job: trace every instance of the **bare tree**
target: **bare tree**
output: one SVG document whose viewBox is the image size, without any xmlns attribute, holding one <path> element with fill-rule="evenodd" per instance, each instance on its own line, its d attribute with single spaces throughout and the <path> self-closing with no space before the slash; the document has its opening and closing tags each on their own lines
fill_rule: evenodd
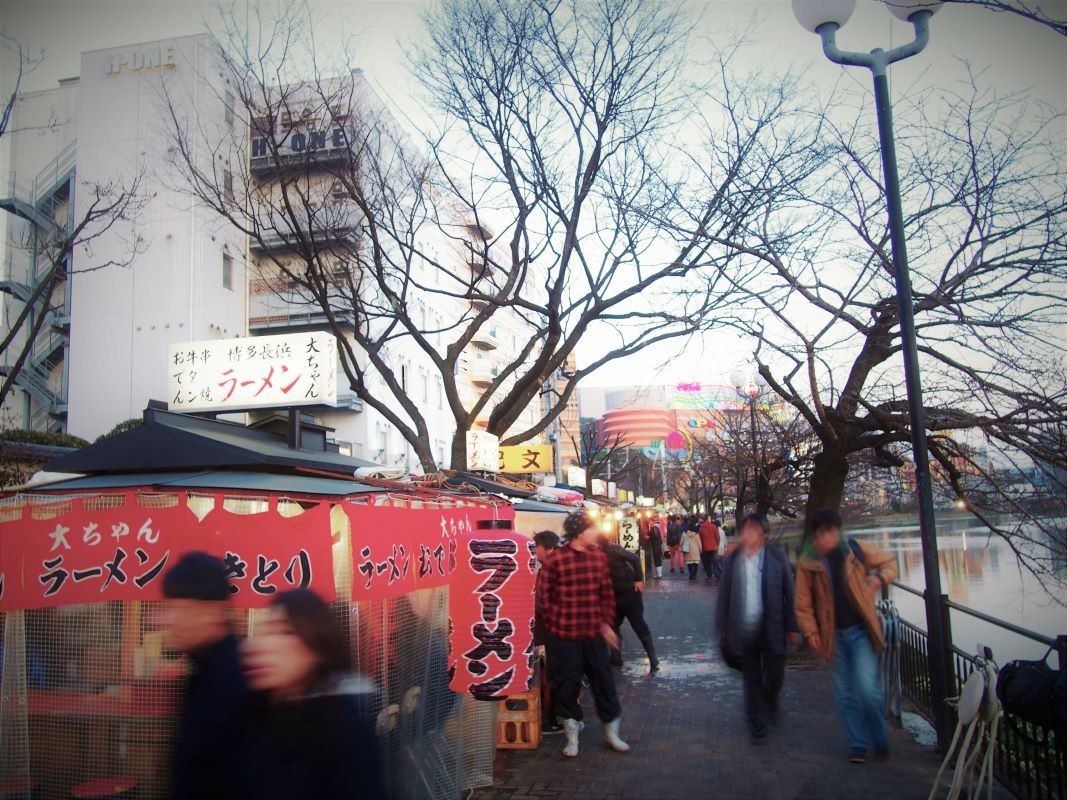
<svg viewBox="0 0 1067 800">
<path fill-rule="evenodd" d="M 571 441 L 580 459 L 579 465 L 585 470 L 585 488 L 588 495 L 592 496 L 592 483 L 594 479 L 618 482 L 634 472 L 640 464 L 638 459 L 631 460 L 632 443 L 624 439 L 623 435 L 618 433 L 606 438 L 599 436 L 595 424 L 582 423 L 578 441 L 571 435 Z"/>
<path fill-rule="evenodd" d="M 984 505 L 1004 492 L 981 462 L 1008 457 L 1044 476 L 1062 476 L 1067 451 L 1062 448 L 1067 390 L 1063 371 L 1067 309 L 1067 181 L 1063 164 L 1062 119 L 1022 97 L 994 97 L 971 84 L 958 96 L 928 92 L 898 116 L 898 148 L 930 452 L 959 492 L 988 524 L 1016 547 L 1023 562 L 1038 570 L 1064 554 L 1063 521 L 1027 512 L 1027 503 L 1016 501 L 1009 521 L 993 516 L 1005 503 Z M 734 272 L 736 288 L 747 293 L 752 316 L 741 328 L 756 340 L 761 376 L 800 413 L 819 440 L 806 511 L 840 504 L 852 454 L 867 450 L 890 465 L 899 463 L 909 439 L 907 407 L 901 380 L 899 328 L 877 138 L 865 120 L 844 128 L 819 116 L 822 147 L 810 147 L 781 169 L 796 169 L 795 192 L 743 232 L 749 243 L 747 270 Z M 986 450 L 981 460 L 967 454 Z"/>
<path fill-rule="evenodd" d="M 658 224 L 663 205 L 673 201 L 676 179 L 665 163 L 688 101 L 679 63 L 686 32 L 676 14 L 657 3 L 617 0 L 596 3 L 448 0 L 426 12 L 426 36 L 411 55 L 439 128 L 425 143 L 412 142 L 356 75 L 329 76 L 314 56 L 313 38 L 290 11 L 269 23 L 261 16 L 254 36 L 232 16 L 218 31 L 229 89 L 251 125 L 252 154 L 247 154 L 243 129 L 215 148 L 211 166 L 196 163 L 197 143 L 211 137 L 172 108 L 180 162 L 193 197 L 245 232 L 260 256 L 263 279 L 322 313 L 341 343 L 343 369 L 355 393 L 397 428 L 427 471 L 437 467 L 423 410 L 409 395 L 394 353 L 407 347 L 433 366 L 456 426 L 450 465 L 466 466 L 465 433 L 480 419 L 507 444 L 524 442 L 543 431 L 565 408 L 580 380 L 607 363 L 693 331 L 710 302 L 721 302 L 731 289 L 723 282 L 675 300 L 688 276 L 712 261 L 725 267 L 732 255 L 697 232 L 665 241 Z M 696 216 L 703 229 L 734 227 L 739 205 L 726 190 L 730 181 L 771 190 L 756 153 L 765 125 L 723 143 L 723 191 L 704 199 Z M 463 369 L 496 326 L 518 322 L 518 350 L 495 363 L 480 391 L 472 394 L 463 385 Z M 580 340 L 595 332 L 610 343 L 561 382 L 551 404 L 526 425 L 521 418 L 551 377 L 559 374 Z M 311 133 L 328 135 L 313 147 Z M 252 170 L 239 170 L 250 156 Z"/>
<path fill-rule="evenodd" d="M 764 514 L 773 513 L 794 518 L 803 509 L 816 441 L 804 419 L 792 409 L 778 404 L 763 403 L 758 406 L 755 415 L 755 446 L 748 409 L 710 411 L 702 416 L 703 425 L 697 429 L 706 435 L 692 435 L 687 452 L 676 462 L 675 469 L 687 476 L 675 482 L 675 498 L 689 511 L 701 504 L 709 511 L 717 507 L 725 512 L 727 496 L 733 501 L 736 521 L 739 525 L 747 507 Z"/>
<path fill-rule="evenodd" d="M 10 279 L 3 290 L 12 296 L 12 311 L 7 315 L 0 345 L 3 380 L 0 386 L 0 408 L 8 398 L 19 379 L 47 383 L 47 375 L 26 376 L 27 365 L 42 333 L 51 318 L 66 302 L 60 291 L 71 275 L 111 267 L 128 267 L 143 250 L 144 243 L 139 232 L 139 219 L 145 200 L 141 193 L 142 173 L 129 178 L 115 179 L 103 184 L 72 179 L 55 194 L 42 198 L 22 196 L 24 183 L 16 180 L 17 172 L 12 172 L 10 184 L 0 187 L 4 210 L 23 218 L 27 223 L 23 237 L 8 243 L 12 248 L 23 251 L 33 269 L 25 283 Z M 3 100 L 3 109 L 0 113 L 0 136 L 39 133 L 41 126 L 33 126 L 33 132 L 21 126 L 11 127 L 18 115 L 19 91 L 23 77 L 39 63 L 44 56 L 30 56 L 17 41 L 0 34 L 0 44 L 14 58 L 15 74 L 11 94 Z M 96 258 L 92 246 L 106 236 L 122 238 L 127 246 L 120 258 Z M 44 127 L 56 126 L 61 122 L 52 115 Z M 75 255 L 79 255 L 79 267 L 73 268 Z M 75 207 L 76 194 L 81 202 Z"/>
<path fill-rule="evenodd" d="M 1055 32 L 1062 36 L 1067 36 L 1067 19 L 1061 2 L 1058 11 L 1053 2 L 1026 2 L 1026 0 L 946 0 L 946 2 L 969 6 L 974 6 L 994 12 L 1011 14 L 1030 20 Z"/>
</svg>

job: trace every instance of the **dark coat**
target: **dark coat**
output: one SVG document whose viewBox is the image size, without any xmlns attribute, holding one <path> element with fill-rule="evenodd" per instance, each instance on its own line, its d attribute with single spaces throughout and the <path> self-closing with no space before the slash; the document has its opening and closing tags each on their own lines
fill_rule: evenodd
<svg viewBox="0 0 1067 800">
<path fill-rule="evenodd" d="M 239 662 L 237 641 L 231 634 L 212 646 L 191 656 L 192 668 L 186 682 L 182 709 L 172 752 L 172 786 L 171 797 L 175 800 L 228 800 L 233 797 L 238 785 L 234 767 L 241 746 L 243 733 L 250 709 L 250 698 Z"/>
<path fill-rule="evenodd" d="M 658 522 L 651 526 L 649 533 L 649 545 L 653 553 L 661 557 L 662 555 L 663 539 Z"/>
<path fill-rule="evenodd" d="M 794 582 L 790 564 L 782 550 L 773 544 L 766 543 L 762 579 L 763 619 L 760 630 L 760 641 L 764 649 L 773 656 L 786 654 L 787 632 L 799 632 L 794 607 Z M 717 600 L 716 623 L 720 638 L 725 633 L 726 647 L 732 656 L 739 658 L 744 648 L 745 634 L 743 620 L 744 609 L 743 580 L 740 574 L 742 548 L 737 548 L 726 558 Z"/>
<path fill-rule="evenodd" d="M 378 800 L 386 795 L 378 743 L 368 712 L 373 696 L 373 687 L 363 679 L 356 678 L 343 681 L 329 691 L 296 701 L 270 704 L 264 701 L 247 732 L 248 742 L 241 770 L 241 785 L 235 797 L 259 800 L 354 800 Z"/>
<path fill-rule="evenodd" d="M 668 523 L 666 537 L 666 543 L 669 547 L 676 546 L 680 544 L 683 528 L 679 523 Z"/>
<path fill-rule="evenodd" d="M 608 562 L 613 588 L 617 596 L 633 590 L 635 582 L 644 580 L 643 569 L 640 556 L 618 545 L 610 543 L 603 546 Z"/>
</svg>

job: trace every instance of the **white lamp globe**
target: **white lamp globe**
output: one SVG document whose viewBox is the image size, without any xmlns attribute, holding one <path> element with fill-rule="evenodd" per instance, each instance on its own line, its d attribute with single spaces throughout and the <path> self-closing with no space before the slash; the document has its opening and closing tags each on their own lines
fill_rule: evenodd
<svg viewBox="0 0 1067 800">
<path fill-rule="evenodd" d="M 813 33 L 823 24 L 832 22 L 840 26 L 844 25 L 850 18 L 856 7 L 856 0 L 792 0 L 792 7 L 797 20 L 804 28 Z M 903 2 L 907 0 L 893 0 L 897 2 Z"/>
<path fill-rule="evenodd" d="M 936 14 L 942 4 L 941 0 L 883 0 L 891 13 L 900 20 L 907 22 L 913 14 L 919 11 L 929 11 Z"/>
</svg>

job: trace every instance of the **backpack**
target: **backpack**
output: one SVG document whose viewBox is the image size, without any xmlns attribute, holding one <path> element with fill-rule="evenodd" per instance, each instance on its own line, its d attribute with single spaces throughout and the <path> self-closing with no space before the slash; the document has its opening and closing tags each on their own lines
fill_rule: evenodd
<svg viewBox="0 0 1067 800">
<path fill-rule="evenodd" d="M 1052 647 L 1040 660 L 1014 660 L 1000 668 L 996 690 L 1006 715 L 1011 721 L 1017 732 L 1030 741 L 1034 740 L 1019 724 L 1020 720 L 1054 731 L 1060 736 L 1067 732 L 1067 670 L 1053 670 L 1047 663 L 1048 655 L 1054 651 Z"/>
</svg>

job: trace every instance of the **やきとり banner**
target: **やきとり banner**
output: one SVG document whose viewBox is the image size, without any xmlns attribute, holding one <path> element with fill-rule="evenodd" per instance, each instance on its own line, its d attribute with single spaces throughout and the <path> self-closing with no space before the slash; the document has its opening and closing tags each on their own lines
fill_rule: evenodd
<svg viewBox="0 0 1067 800">
<path fill-rule="evenodd" d="M 130 492 L 121 506 L 99 509 L 86 508 L 80 499 L 73 500 L 69 512 L 49 519 L 32 519 L 30 504 L 23 507 L 21 518 L 0 524 L 0 611 L 111 601 L 162 600 L 162 581 L 167 569 L 186 553 L 200 549 L 221 558 L 229 570 L 233 605 L 243 608 L 266 607 L 275 593 L 298 587 L 309 587 L 329 602 L 335 598 L 328 505 L 319 504 L 294 517 L 278 515 L 276 501 L 271 500 L 268 511 L 256 514 L 234 514 L 222 508 L 222 497 L 216 498 L 215 508 L 200 521 L 181 497 L 177 506 L 144 508 Z"/>
</svg>

